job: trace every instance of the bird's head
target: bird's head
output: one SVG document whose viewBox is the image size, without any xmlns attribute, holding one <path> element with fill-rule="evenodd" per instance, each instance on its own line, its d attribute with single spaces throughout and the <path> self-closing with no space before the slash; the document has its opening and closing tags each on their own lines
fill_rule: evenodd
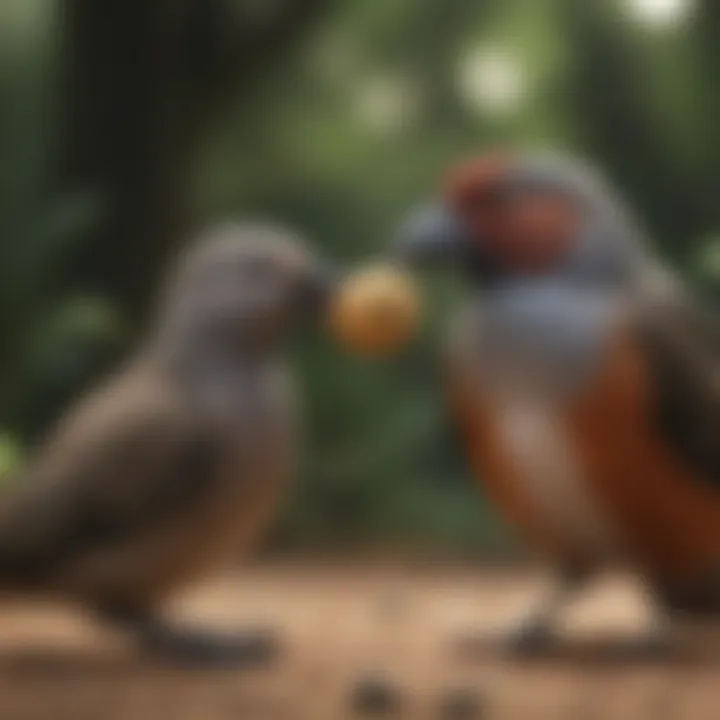
<svg viewBox="0 0 720 720">
<path fill-rule="evenodd" d="M 243 350 L 263 352 L 275 346 L 306 318 L 322 314 L 333 285 L 331 273 L 296 235 L 275 226 L 255 224 L 226 224 L 211 229 L 183 256 L 170 283 L 161 314 L 161 324 L 170 335 L 194 343 L 208 343 Z"/>
<path fill-rule="evenodd" d="M 637 245 L 628 240 L 631 233 L 616 201 L 596 176 L 578 163 L 547 156 L 515 155 L 496 151 L 457 165 L 446 174 L 437 200 L 415 212 L 406 220 L 392 249 L 393 254 L 405 263 L 429 266 L 452 262 L 476 279 L 496 283 L 519 278 L 540 278 L 574 274 L 583 281 L 594 278 L 616 282 L 636 257 Z"/>
</svg>

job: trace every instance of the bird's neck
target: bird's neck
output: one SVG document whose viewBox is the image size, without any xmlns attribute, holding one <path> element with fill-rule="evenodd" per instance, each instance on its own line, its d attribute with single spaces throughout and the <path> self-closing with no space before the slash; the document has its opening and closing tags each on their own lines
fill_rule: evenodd
<svg viewBox="0 0 720 720">
<path fill-rule="evenodd" d="M 169 338 L 155 344 L 150 353 L 155 362 L 159 363 L 171 376 L 192 384 L 202 383 L 208 378 L 224 379 L 229 381 L 236 377 L 254 375 L 262 368 L 275 363 L 279 348 L 250 340 L 240 335 L 232 335 L 227 333 L 215 334 L 208 332 L 189 333 Z"/>
</svg>

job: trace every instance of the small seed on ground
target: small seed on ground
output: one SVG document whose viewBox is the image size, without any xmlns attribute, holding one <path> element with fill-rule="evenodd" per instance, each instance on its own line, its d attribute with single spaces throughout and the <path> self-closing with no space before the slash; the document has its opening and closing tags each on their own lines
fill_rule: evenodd
<svg viewBox="0 0 720 720">
<path fill-rule="evenodd" d="M 476 720 L 482 716 L 483 712 L 483 703 L 480 694 L 474 690 L 469 688 L 457 688 L 452 690 L 447 691 L 440 700 L 439 711 L 439 717 L 443 720 Z"/>
<path fill-rule="evenodd" d="M 351 699 L 351 706 L 355 713 L 366 716 L 387 716 L 395 713 L 400 709 L 401 699 L 399 691 L 385 678 L 378 676 L 369 676 L 360 679 L 352 690 Z"/>
</svg>

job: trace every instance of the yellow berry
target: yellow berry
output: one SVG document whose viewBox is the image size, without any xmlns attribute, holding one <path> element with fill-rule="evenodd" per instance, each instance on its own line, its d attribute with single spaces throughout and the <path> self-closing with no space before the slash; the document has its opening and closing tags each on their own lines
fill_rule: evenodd
<svg viewBox="0 0 720 720">
<path fill-rule="evenodd" d="M 331 321 L 334 333 L 341 343 L 354 352 L 366 355 L 377 355 L 388 354 L 400 348 L 407 343 L 418 325 L 420 313 L 419 294 L 411 277 L 403 271 L 390 265 L 378 265 L 356 271 L 348 276 L 340 285 L 334 298 Z"/>
</svg>

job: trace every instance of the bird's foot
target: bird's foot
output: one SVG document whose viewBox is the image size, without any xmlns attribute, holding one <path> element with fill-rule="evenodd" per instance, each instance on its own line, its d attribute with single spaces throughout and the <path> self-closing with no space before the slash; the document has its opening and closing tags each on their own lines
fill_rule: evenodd
<svg viewBox="0 0 720 720">
<path fill-rule="evenodd" d="M 136 637 L 142 649 L 151 655 L 174 663 L 202 667 L 261 667 L 270 664 L 279 653 L 279 642 L 274 633 L 268 630 L 255 630 L 230 635 L 217 633 L 207 630 L 177 627 L 147 612 L 114 608 L 100 608 L 99 613 L 102 618 Z"/>
<path fill-rule="evenodd" d="M 279 644 L 274 634 L 268 631 L 252 631 L 231 635 L 216 634 L 208 631 L 161 627 L 157 630 L 144 633 L 141 637 L 142 647 L 151 654 L 169 661 L 185 665 L 203 667 L 227 667 L 240 668 L 263 667 L 272 663 L 279 653 Z"/>
<path fill-rule="evenodd" d="M 537 655 L 546 651 L 556 643 L 557 638 L 549 623 L 544 621 L 532 618 L 521 623 L 500 635 L 498 639 L 498 646 L 501 651 L 512 656 L 527 657 Z"/>
<path fill-rule="evenodd" d="M 508 630 L 474 635 L 461 638 L 459 647 L 463 654 L 484 654 L 488 652 L 497 653 L 514 657 L 526 658 L 542 654 L 554 645 L 557 639 L 551 627 L 547 622 L 532 619 L 521 622 Z"/>
</svg>

